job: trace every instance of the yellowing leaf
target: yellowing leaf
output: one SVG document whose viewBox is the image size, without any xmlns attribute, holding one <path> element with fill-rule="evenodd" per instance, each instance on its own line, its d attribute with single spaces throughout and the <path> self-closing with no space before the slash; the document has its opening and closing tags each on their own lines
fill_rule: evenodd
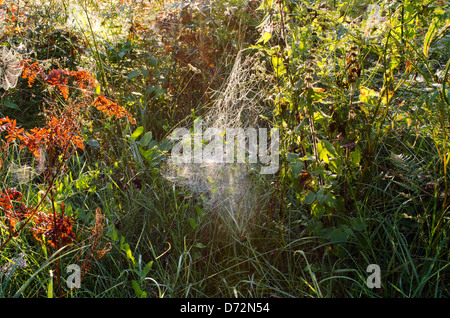
<svg viewBox="0 0 450 318">
<path fill-rule="evenodd" d="M 257 44 L 263 42 L 264 45 L 267 41 L 269 41 L 272 36 L 273 35 L 269 32 L 265 32 L 257 42 Z"/>
<path fill-rule="evenodd" d="M 426 58 L 427 57 L 428 59 L 428 51 L 433 38 L 437 31 L 437 23 L 438 21 L 436 17 L 433 22 L 431 24 L 425 36 L 424 41 L 423 52 Z"/>
<path fill-rule="evenodd" d="M 317 148 L 317 150 L 319 155 L 319 159 L 324 161 L 324 162 L 328 164 L 330 162 L 329 158 L 336 158 L 338 155 L 331 143 L 326 140 L 322 140 L 318 143 Z"/>
<path fill-rule="evenodd" d="M 360 89 L 360 94 L 359 99 L 361 103 L 368 105 L 374 106 L 377 104 L 377 100 L 379 96 L 378 92 L 376 92 L 370 89 L 361 86 Z"/>
<path fill-rule="evenodd" d="M 285 67 L 283 63 L 283 59 L 280 57 L 275 56 L 277 55 L 273 55 L 272 58 L 272 63 L 275 70 L 275 74 L 278 76 L 280 76 L 286 73 L 286 71 Z"/>
</svg>

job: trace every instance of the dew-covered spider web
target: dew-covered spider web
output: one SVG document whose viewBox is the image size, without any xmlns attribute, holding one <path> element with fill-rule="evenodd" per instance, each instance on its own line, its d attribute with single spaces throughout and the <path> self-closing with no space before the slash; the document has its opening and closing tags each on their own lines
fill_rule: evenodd
<svg viewBox="0 0 450 318">
<path fill-rule="evenodd" d="M 13 88 L 17 85 L 18 79 L 22 72 L 22 68 L 20 64 L 21 59 L 20 54 L 13 49 L 9 49 L 4 46 L 0 52 L 0 86 L 5 90 Z"/>
<path fill-rule="evenodd" d="M 254 168 L 246 163 L 227 163 L 224 159 L 224 163 L 186 163 L 168 164 L 163 174 L 168 179 L 180 185 L 184 185 L 188 189 L 194 193 L 202 196 L 207 209 L 211 212 L 220 214 L 221 218 L 227 220 L 227 224 L 240 233 L 246 231 L 248 220 L 257 212 L 258 200 L 258 193 L 251 177 Z M 203 128 L 219 128 L 221 132 L 228 128 L 257 128 L 260 121 L 260 115 L 264 114 L 267 88 L 263 86 L 264 81 L 260 79 L 265 74 L 265 66 L 260 61 L 258 56 L 248 54 L 244 51 L 240 51 L 235 58 L 233 66 L 227 80 L 221 89 L 209 110 L 203 118 Z"/>
</svg>

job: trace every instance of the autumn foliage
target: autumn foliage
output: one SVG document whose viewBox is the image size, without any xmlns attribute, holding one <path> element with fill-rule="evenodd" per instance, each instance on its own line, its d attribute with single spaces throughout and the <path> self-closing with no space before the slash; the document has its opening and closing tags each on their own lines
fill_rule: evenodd
<svg viewBox="0 0 450 318">
<path fill-rule="evenodd" d="M 59 248 L 70 244 L 77 238 L 73 228 L 74 220 L 72 216 L 64 215 L 65 213 L 64 202 L 61 205 L 61 212 L 57 213 L 50 213 L 42 211 L 38 213 L 34 216 L 34 224 L 31 228 L 35 239 L 48 244 L 54 248 Z"/>
<path fill-rule="evenodd" d="M 131 115 L 126 109 L 114 102 L 110 100 L 103 96 L 99 96 L 93 101 L 93 106 L 108 116 L 115 116 L 116 118 L 120 118 L 127 117 L 131 124 L 135 124 L 136 123 L 132 116 Z"/>
<path fill-rule="evenodd" d="M 10 234 L 14 236 L 18 234 L 15 226 L 26 220 L 29 225 L 28 228 L 32 231 L 33 237 L 37 240 L 49 245 L 54 248 L 58 248 L 70 244 L 77 238 L 73 228 L 73 217 L 64 215 L 64 203 L 61 204 L 61 212 L 55 214 L 45 210 L 39 211 L 28 206 L 24 203 L 22 193 L 15 188 L 9 188 L 0 193 L 0 208 L 4 213 L 4 217 L 8 223 L 8 227 Z"/>
<path fill-rule="evenodd" d="M 79 238 L 75 230 L 75 217 L 65 212 L 65 203 L 56 203 L 55 196 L 55 180 L 63 175 L 67 168 L 67 161 L 79 151 L 83 151 L 85 147 L 85 136 L 83 136 L 83 124 L 91 120 L 94 113 L 88 110 L 93 109 L 107 116 L 118 119 L 126 117 L 131 124 L 136 123 L 131 114 L 123 107 L 105 96 L 98 94 L 98 83 L 91 73 L 84 70 L 71 71 L 67 69 L 58 68 L 47 70 L 38 62 L 27 59 L 20 62 L 22 70 L 21 76 L 26 82 L 28 88 L 40 85 L 50 93 L 50 100 L 44 99 L 47 105 L 43 110 L 45 120 L 42 126 L 26 129 L 15 120 L 7 116 L 0 118 L 1 155 L 0 166 L 13 145 L 17 145 L 19 150 L 27 150 L 43 168 L 44 173 L 43 186 L 47 187 L 39 201 L 33 205 L 28 205 L 24 202 L 22 193 L 15 188 L 8 188 L 0 192 L 0 219 L 4 220 L 9 236 L 7 240 L 1 244 L 0 250 L 12 239 L 19 236 L 22 231 L 30 233 L 34 239 L 56 251 L 62 247 L 77 243 Z M 97 209 L 95 226 L 89 228 L 88 241 L 92 246 L 83 262 L 83 276 L 89 270 L 93 263 L 109 251 L 110 246 L 103 247 L 99 246 L 103 232 L 102 213 Z M 58 260 L 55 270 L 59 281 L 60 265 Z"/>
</svg>

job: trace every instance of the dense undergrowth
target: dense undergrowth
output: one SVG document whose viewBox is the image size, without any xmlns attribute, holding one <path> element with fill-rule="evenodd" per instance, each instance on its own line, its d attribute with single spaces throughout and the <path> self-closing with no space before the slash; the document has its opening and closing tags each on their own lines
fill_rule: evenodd
<svg viewBox="0 0 450 318">
<path fill-rule="evenodd" d="M 2 92 L 0 114 L 1 153 L 0 164 L 0 297 L 449 297 L 449 139 L 450 5 L 445 1 L 297 1 L 253 0 L 183 1 L 4 1 L 0 1 L 1 79 Z M 175 127 L 189 127 L 195 119 L 217 110 L 219 98 L 243 87 L 251 87 L 232 110 L 244 109 L 241 120 L 260 126 L 280 129 L 280 167 L 275 175 L 263 175 L 253 172 L 246 176 L 243 196 L 235 197 L 232 213 L 223 213 L 228 198 L 212 202 L 209 193 L 195 191 L 187 185 L 164 177 L 171 144 L 168 137 Z M 378 264 L 381 270 L 381 289 L 366 286 L 368 264 Z M 81 268 L 80 289 L 67 284 L 72 263 Z M 230 74 L 249 72 L 230 88 Z M 257 101 L 258 109 L 246 109 L 245 101 Z M 246 69 L 235 62 L 252 61 Z"/>
</svg>

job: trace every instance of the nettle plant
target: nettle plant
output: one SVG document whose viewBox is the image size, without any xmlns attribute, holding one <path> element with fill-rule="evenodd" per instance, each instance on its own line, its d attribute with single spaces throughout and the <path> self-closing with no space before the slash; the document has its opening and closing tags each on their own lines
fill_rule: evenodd
<svg viewBox="0 0 450 318">
<path fill-rule="evenodd" d="M 443 3 L 437 3 L 433 6 L 416 1 L 391 2 L 383 1 L 373 4 L 344 1 L 317 3 L 306 1 L 285 1 L 263 0 L 259 8 L 265 15 L 259 27 L 261 37 L 253 48 L 264 53 L 272 68 L 271 76 L 266 77 L 273 87 L 270 97 L 274 104 L 273 117 L 274 126 L 280 129 L 280 151 L 283 161 L 280 174 L 283 197 L 290 188 L 303 205 L 308 206 L 319 228 L 324 224 L 329 227 L 327 238 L 345 241 L 351 234 L 351 230 L 342 224 L 335 223 L 341 218 L 335 216 L 362 213 L 357 203 L 370 189 L 362 187 L 374 177 L 375 160 L 381 149 L 380 145 L 397 132 L 394 128 L 400 127 L 405 131 L 436 125 L 440 128 L 432 132 L 440 158 L 439 168 L 445 177 L 443 208 L 448 204 L 446 168 L 448 164 L 446 134 L 448 115 L 448 98 L 445 89 L 448 67 L 432 61 L 429 57 L 430 52 L 434 52 L 436 60 L 440 58 L 432 48 L 432 44 L 438 44 L 448 32 L 448 11 Z M 421 76 L 422 96 L 411 96 L 412 82 Z M 410 109 L 418 109 L 422 105 L 426 106 L 419 111 L 433 113 L 429 118 L 420 116 Z M 419 107 L 412 105 L 414 98 L 419 98 Z M 426 29 L 427 21 L 431 21 L 430 27 Z"/>
<path fill-rule="evenodd" d="M 263 1 L 260 9 L 268 12 L 260 27 L 262 35 L 255 48 L 264 52 L 272 64 L 273 76 L 271 80 L 273 85 L 272 98 L 274 105 L 273 117 L 275 125 L 280 129 L 280 151 L 284 156 L 281 174 L 282 182 L 285 186 L 283 192 L 291 185 L 296 191 L 296 195 L 304 204 L 308 204 L 315 218 L 320 219 L 325 215 L 345 210 L 348 203 L 340 192 L 346 191 L 345 187 L 339 185 L 353 167 L 353 174 L 360 163 L 362 150 L 357 143 L 357 132 L 351 129 L 355 126 L 356 114 L 352 102 L 354 91 L 361 74 L 359 46 L 353 41 L 344 38 L 344 34 L 337 34 L 333 21 L 325 7 L 317 8 L 292 2 Z M 335 50 L 329 50 L 332 45 Z"/>
</svg>

